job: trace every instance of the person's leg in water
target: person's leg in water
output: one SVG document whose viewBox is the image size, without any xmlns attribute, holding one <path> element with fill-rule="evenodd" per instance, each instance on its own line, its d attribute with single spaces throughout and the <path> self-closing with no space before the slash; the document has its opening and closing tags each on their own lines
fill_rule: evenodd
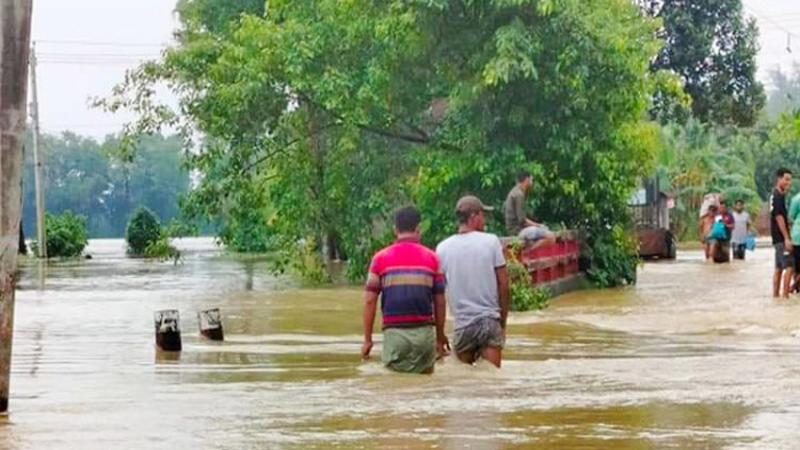
<svg viewBox="0 0 800 450">
<path fill-rule="evenodd" d="M 737 244 L 736 250 L 737 254 L 737 259 L 741 260 L 745 260 L 746 258 L 746 245 L 744 244 Z"/>
<path fill-rule="evenodd" d="M 454 341 L 454 346 L 457 357 L 462 363 L 471 364 L 475 363 L 478 359 L 483 358 L 499 368 L 501 363 L 502 349 L 505 339 L 505 333 L 498 319 L 484 318 L 457 331 Z"/>
<path fill-rule="evenodd" d="M 783 274 L 783 270 L 779 268 L 776 268 L 773 275 L 773 297 L 776 298 L 780 297 L 780 291 L 781 279 Z"/>
<path fill-rule="evenodd" d="M 793 270 L 792 282 L 790 290 L 791 293 L 800 293 L 800 246 L 793 245 L 792 257 L 790 262 Z"/>
<path fill-rule="evenodd" d="M 775 256 L 774 257 L 774 267 L 775 267 L 773 275 L 773 297 L 776 298 L 780 297 L 780 288 L 782 280 L 783 272 L 785 268 L 785 258 L 784 254 L 783 245 L 777 243 L 774 247 Z"/>
<path fill-rule="evenodd" d="M 473 364 L 476 360 L 476 353 L 472 351 L 469 351 L 465 352 L 457 352 L 456 355 L 459 360 L 460 361 L 467 364 Z"/>
<path fill-rule="evenodd" d="M 711 240 L 710 248 L 709 253 L 711 258 L 715 257 L 717 253 L 719 244 L 717 240 Z"/>
<path fill-rule="evenodd" d="M 791 252 L 787 253 L 784 250 L 785 265 L 784 263 L 785 269 L 783 284 L 784 284 L 783 297 L 786 299 L 788 299 L 792 291 L 795 271 L 794 270 L 795 262 L 793 253 L 794 249 L 792 248 Z"/>
<path fill-rule="evenodd" d="M 502 349 L 494 347 L 485 347 L 481 352 L 480 356 L 498 368 L 501 368 L 502 354 Z"/>
<path fill-rule="evenodd" d="M 793 275 L 794 271 L 790 266 L 785 271 L 784 275 L 783 286 L 783 298 L 788 299 L 790 294 L 791 288 L 791 284 L 793 279 Z"/>
</svg>

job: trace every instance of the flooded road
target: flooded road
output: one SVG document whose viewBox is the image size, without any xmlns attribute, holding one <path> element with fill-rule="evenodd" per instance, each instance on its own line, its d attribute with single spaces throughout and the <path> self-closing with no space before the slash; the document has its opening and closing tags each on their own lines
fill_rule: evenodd
<svg viewBox="0 0 800 450">
<path fill-rule="evenodd" d="M 638 287 L 575 293 L 560 297 L 546 312 L 517 314 L 511 316 L 503 370 L 484 364 L 469 368 L 450 359 L 438 364 L 433 377 L 390 374 L 379 365 L 379 343 L 372 362 L 362 363 L 357 355 L 361 340 L 361 288 L 295 289 L 290 281 L 269 276 L 266 260 L 225 257 L 207 240 L 188 240 L 178 245 L 188 250 L 183 266 L 125 259 L 122 241 L 93 241 L 88 249 L 95 259 L 50 266 L 43 281 L 34 264 L 24 267 L 17 300 L 11 415 L 0 419 L 0 449 L 358 449 L 796 449 L 800 438 L 800 297 L 785 303 L 769 298 L 772 254 L 767 248 L 748 255 L 748 262 L 719 266 L 704 263 L 699 252 L 682 253 L 676 262 L 643 265 Z M 153 311 L 165 308 L 180 308 L 184 349 L 178 358 L 156 354 L 153 341 Z M 198 338 L 195 312 L 212 307 L 222 309 L 226 342 L 214 343 Z"/>
</svg>

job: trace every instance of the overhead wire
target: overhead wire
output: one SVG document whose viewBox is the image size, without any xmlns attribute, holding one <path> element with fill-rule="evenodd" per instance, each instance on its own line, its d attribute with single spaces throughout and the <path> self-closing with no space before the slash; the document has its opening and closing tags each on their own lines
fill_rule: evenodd
<svg viewBox="0 0 800 450">
<path fill-rule="evenodd" d="M 80 65 L 106 65 L 137 64 L 147 60 L 158 59 L 162 55 L 153 51 L 159 49 L 164 50 L 170 46 L 167 44 L 109 41 L 71 40 L 38 39 L 33 42 L 47 50 L 38 53 L 38 61 L 43 64 Z M 102 53 L 90 53 L 69 51 L 63 52 L 58 51 L 57 48 L 62 46 L 91 47 L 102 48 Z M 129 52 L 118 52 L 113 49 L 140 49 L 137 53 Z"/>
<path fill-rule="evenodd" d="M 63 45 L 90 46 L 123 47 L 129 47 L 152 48 L 156 47 L 161 48 L 169 47 L 169 44 L 122 42 L 110 42 L 96 41 L 74 40 L 52 40 L 48 39 L 40 40 L 38 39 L 34 41 L 38 44 Z"/>
</svg>

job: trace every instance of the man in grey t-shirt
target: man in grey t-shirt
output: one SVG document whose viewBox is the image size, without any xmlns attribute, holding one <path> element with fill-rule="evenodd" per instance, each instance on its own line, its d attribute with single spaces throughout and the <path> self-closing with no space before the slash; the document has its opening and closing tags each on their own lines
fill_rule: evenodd
<svg viewBox="0 0 800 450">
<path fill-rule="evenodd" d="M 446 298 L 455 319 L 453 347 L 460 361 L 471 364 L 481 357 L 500 368 L 505 337 L 505 330 L 510 300 L 508 278 L 502 244 L 497 236 L 484 232 L 485 226 L 484 212 L 493 210 L 483 205 L 477 197 L 467 196 L 457 201 L 456 212 L 460 225 L 458 234 L 450 237 L 439 244 L 436 251 L 440 259 L 440 270 L 446 278 Z"/>
<path fill-rule="evenodd" d="M 745 209 L 745 205 L 743 200 L 740 199 L 735 202 L 733 215 L 734 223 L 731 239 L 731 246 L 733 250 L 734 259 L 744 260 L 746 252 L 746 244 L 751 224 L 750 214 Z"/>
<path fill-rule="evenodd" d="M 530 219 L 527 214 L 525 198 L 532 188 L 533 180 L 531 172 L 526 170 L 521 170 L 518 175 L 517 179 L 517 183 L 507 196 L 504 206 L 504 213 L 507 231 L 512 236 L 517 236 L 533 247 L 548 245 L 552 245 L 556 240 L 556 236 L 545 226 Z"/>
</svg>

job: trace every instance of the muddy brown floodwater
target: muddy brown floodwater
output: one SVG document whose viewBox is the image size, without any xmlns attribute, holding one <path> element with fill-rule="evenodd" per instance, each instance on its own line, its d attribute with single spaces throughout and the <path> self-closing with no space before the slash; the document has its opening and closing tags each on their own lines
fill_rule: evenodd
<svg viewBox="0 0 800 450">
<path fill-rule="evenodd" d="M 638 287 L 575 293 L 560 298 L 546 312 L 511 315 L 505 366 L 499 371 L 483 364 L 471 368 L 449 359 L 437 365 L 434 376 L 412 376 L 387 373 L 377 361 L 362 363 L 357 356 L 360 343 L 360 288 L 294 289 L 290 281 L 269 276 L 266 261 L 222 256 L 207 239 L 180 242 L 188 256 L 180 266 L 125 259 L 122 241 L 93 241 L 89 247 L 93 260 L 51 265 L 44 277 L 33 262 L 23 269 L 17 305 L 11 414 L 0 420 L 0 449 L 362 449 L 797 449 L 800 441 L 800 298 L 786 302 L 770 299 L 771 252 L 766 249 L 749 255 L 748 262 L 719 266 L 704 264 L 699 253 L 682 253 L 678 261 L 643 265 Z M 155 353 L 152 312 L 165 308 L 180 308 L 184 350 L 178 358 Z M 213 307 L 222 309 L 226 342 L 202 341 L 197 332 L 196 311 Z"/>
</svg>

